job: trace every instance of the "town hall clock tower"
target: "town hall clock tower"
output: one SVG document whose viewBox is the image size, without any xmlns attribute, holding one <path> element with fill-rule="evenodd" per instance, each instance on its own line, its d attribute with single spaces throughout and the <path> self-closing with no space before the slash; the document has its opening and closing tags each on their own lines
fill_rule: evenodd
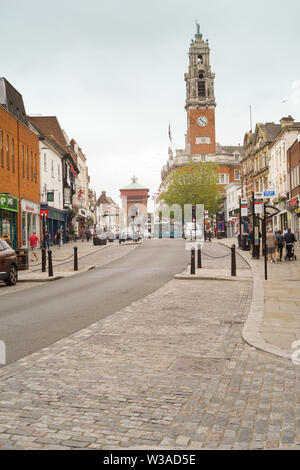
<svg viewBox="0 0 300 470">
<path fill-rule="evenodd" d="M 210 62 L 210 52 L 208 40 L 204 41 L 200 32 L 200 27 L 197 23 L 197 34 L 195 34 L 195 39 L 191 42 L 189 50 L 189 67 L 188 72 L 184 76 L 186 83 L 186 103 L 185 108 L 187 112 L 187 142 L 190 147 L 190 151 L 192 155 L 216 154 L 215 127 L 215 109 L 216 105 L 214 93 L 214 82 L 215 74 L 211 71 Z"/>
</svg>

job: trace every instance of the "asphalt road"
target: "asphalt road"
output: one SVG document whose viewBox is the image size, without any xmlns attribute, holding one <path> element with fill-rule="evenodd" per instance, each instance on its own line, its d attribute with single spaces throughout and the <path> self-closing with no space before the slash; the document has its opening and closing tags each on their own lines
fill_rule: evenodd
<svg viewBox="0 0 300 470">
<path fill-rule="evenodd" d="M 189 261 L 188 253 L 184 248 L 183 239 L 144 240 L 144 243 L 130 254 L 99 268 L 69 278 L 47 283 L 36 287 L 5 295 L 0 298 L 0 340 L 4 340 L 6 344 L 6 354 L 7 364 L 45 347 L 127 306 L 133 302 L 147 295 L 171 280 L 174 274 L 182 272 Z"/>
</svg>

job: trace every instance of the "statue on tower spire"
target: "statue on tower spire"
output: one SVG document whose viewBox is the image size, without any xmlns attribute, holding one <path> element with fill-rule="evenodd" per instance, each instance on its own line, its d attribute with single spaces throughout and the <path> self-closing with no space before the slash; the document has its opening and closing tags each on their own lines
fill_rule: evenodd
<svg viewBox="0 0 300 470">
<path fill-rule="evenodd" d="M 196 18 L 195 23 L 196 23 L 197 35 L 200 35 L 200 24 L 199 24 L 197 19 Z"/>
</svg>

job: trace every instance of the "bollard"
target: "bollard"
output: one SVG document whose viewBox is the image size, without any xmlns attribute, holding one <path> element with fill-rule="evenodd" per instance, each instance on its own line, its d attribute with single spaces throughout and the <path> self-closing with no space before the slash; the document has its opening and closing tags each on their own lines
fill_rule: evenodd
<svg viewBox="0 0 300 470">
<path fill-rule="evenodd" d="M 77 247 L 74 247 L 74 271 L 78 271 L 78 260 Z"/>
<path fill-rule="evenodd" d="M 48 275 L 49 277 L 53 277 L 53 273 L 52 256 L 52 251 L 50 250 L 48 250 Z"/>
<path fill-rule="evenodd" d="M 201 245 L 198 245 L 198 269 L 202 268 L 201 252 Z"/>
<path fill-rule="evenodd" d="M 232 245 L 231 248 L 231 276 L 236 276 L 236 249 L 235 245 Z"/>
<path fill-rule="evenodd" d="M 44 248 L 42 248 L 42 272 L 46 272 L 46 249 Z"/>
<path fill-rule="evenodd" d="M 195 274 L 195 248 L 192 248 L 191 251 L 191 269 L 190 274 Z"/>
</svg>

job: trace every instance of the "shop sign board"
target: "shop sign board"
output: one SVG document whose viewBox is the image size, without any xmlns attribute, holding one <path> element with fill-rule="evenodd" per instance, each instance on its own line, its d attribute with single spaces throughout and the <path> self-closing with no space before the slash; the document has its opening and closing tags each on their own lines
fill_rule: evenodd
<svg viewBox="0 0 300 470">
<path fill-rule="evenodd" d="M 254 210 L 255 214 L 263 214 L 263 199 L 264 195 L 263 192 L 255 192 L 254 195 Z"/>
<path fill-rule="evenodd" d="M 241 201 L 241 216 L 248 216 L 248 202 L 247 198 L 242 198 Z"/>
<path fill-rule="evenodd" d="M 10 195 L 8 194 L 0 194 L 0 209 L 16 212 L 18 212 L 18 198 Z"/>
</svg>

